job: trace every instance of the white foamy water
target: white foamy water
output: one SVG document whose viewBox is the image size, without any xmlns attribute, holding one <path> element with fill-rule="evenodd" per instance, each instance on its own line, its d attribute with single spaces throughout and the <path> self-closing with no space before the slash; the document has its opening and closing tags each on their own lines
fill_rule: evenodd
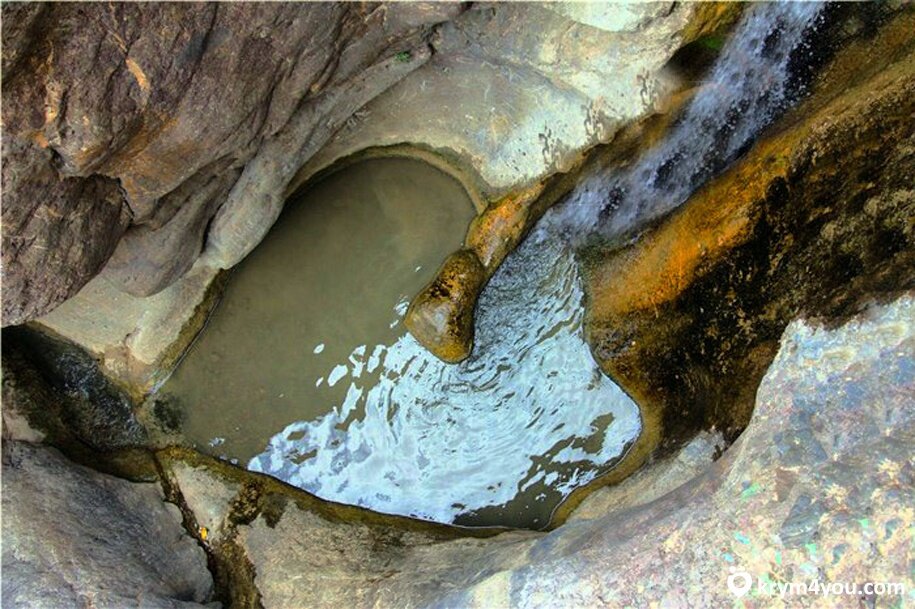
<svg viewBox="0 0 915 609">
<path fill-rule="evenodd" d="M 802 91 L 790 90 L 792 58 L 803 62 L 809 52 L 805 45 L 806 34 L 817 25 L 824 4 L 817 2 L 757 3 L 747 8 L 741 22 L 722 50 L 721 54 L 698 92 L 663 141 L 620 174 L 594 174 L 583 180 L 564 201 L 562 215 L 563 228 L 576 242 L 595 232 L 609 238 L 617 237 L 662 215 L 684 202 L 698 187 L 733 161 Z"/>
<path fill-rule="evenodd" d="M 450 523 L 464 513 L 466 521 L 479 523 L 470 513 L 490 510 L 482 520 L 532 526 L 544 525 L 561 498 L 607 469 L 639 434 L 640 420 L 637 406 L 611 381 L 599 371 L 582 336 L 582 293 L 571 252 L 541 227 L 504 263 L 483 293 L 477 308 L 475 349 L 471 358 L 456 366 L 439 362 L 406 333 L 390 345 L 360 345 L 344 363 L 346 374 L 339 382 L 349 384 L 345 400 L 317 420 L 292 423 L 271 439 L 267 450 L 250 460 L 248 468 L 267 473 L 328 499 L 368 507 L 375 510 Z"/>
</svg>

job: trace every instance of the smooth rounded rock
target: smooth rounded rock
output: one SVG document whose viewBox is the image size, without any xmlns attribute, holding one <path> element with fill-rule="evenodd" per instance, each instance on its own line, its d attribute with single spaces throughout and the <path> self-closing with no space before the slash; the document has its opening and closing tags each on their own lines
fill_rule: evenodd
<svg viewBox="0 0 915 609">
<path fill-rule="evenodd" d="M 448 257 L 432 282 L 423 289 L 412 301 L 406 315 L 405 324 L 410 333 L 435 356 L 448 363 L 457 363 L 467 358 L 471 353 L 473 344 L 473 314 L 477 299 L 486 281 L 486 271 L 474 252 L 462 249 Z"/>
<path fill-rule="evenodd" d="M 179 508 L 166 501 L 158 484 L 128 482 L 70 462 L 55 449 L 11 440 L 3 444 L 2 510 L 3 565 L 2 606 L 6 608 L 55 609 L 90 607 L 101 609 L 145 608 L 152 609 L 188 609 L 212 605 L 213 581 L 204 551 L 185 533 Z"/>
</svg>

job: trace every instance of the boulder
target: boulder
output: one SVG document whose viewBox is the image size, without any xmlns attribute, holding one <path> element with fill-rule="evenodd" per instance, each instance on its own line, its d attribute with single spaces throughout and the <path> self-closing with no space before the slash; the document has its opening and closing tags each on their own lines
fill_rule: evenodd
<svg viewBox="0 0 915 609">
<path fill-rule="evenodd" d="M 433 280 L 412 300 L 404 319 L 405 326 L 420 343 L 438 358 L 449 363 L 457 363 L 468 357 L 472 351 L 474 330 L 473 315 L 475 303 L 486 279 L 485 269 L 473 251 L 462 249 L 448 257 Z"/>
<path fill-rule="evenodd" d="M 159 484 L 127 482 L 72 463 L 54 449 L 16 441 L 3 442 L 2 508 L 3 553 L 2 605 L 7 608 L 56 609 L 91 607 L 118 609 L 133 607 L 172 609 L 211 606 L 213 583 L 204 551 L 185 533 L 179 508 L 165 502 Z"/>
</svg>

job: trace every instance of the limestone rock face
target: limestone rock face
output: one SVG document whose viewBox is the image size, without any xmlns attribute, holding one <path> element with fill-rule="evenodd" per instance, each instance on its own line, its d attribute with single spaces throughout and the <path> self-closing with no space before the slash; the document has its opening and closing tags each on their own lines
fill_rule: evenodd
<svg viewBox="0 0 915 609">
<path fill-rule="evenodd" d="M 134 398 L 141 397 L 169 374 L 216 304 L 219 291 L 224 283 L 218 270 L 199 261 L 176 282 L 155 295 L 139 298 L 125 293 L 104 274 L 95 277 L 75 296 L 64 302 L 38 322 L 41 327 L 78 345 L 100 360 L 101 367 L 107 375 L 129 389 Z"/>
<path fill-rule="evenodd" d="M 177 507 L 164 503 L 159 484 L 139 484 L 117 479 L 71 463 L 54 449 L 8 440 L 3 446 L 2 506 L 3 510 L 3 558 L 2 603 L 5 608 L 56 609 L 87 607 L 122 609 L 130 607 L 181 609 L 202 606 L 210 600 L 213 585 L 204 553 L 184 531 Z"/>
<path fill-rule="evenodd" d="M 117 250 L 106 275 L 121 289 L 143 297 L 163 289 L 189 269 L 204 247 L 204 230 L 222 203 L 226 204 L 216 223 L 213 263 L 228 268 L 255 246 L 277 215 L 285 186 L 294 173 L 355 110 L 429 58 L 422 38 L 431 24 L 455 16 L 462 7 L 437 3 L 395 6 L 339 3 L 220 5 L 3 5 L 3 225 L 4 326 L 43 315 L 84 285 Z"/>
<path fill-rule="evenodd" d="M 442 26 L 431 41 L 436 53 L 430 61 L 368 104 L 302 169 L 300 180 L 338 159 L 366 147 L 407 143 L 435 150 L 478 176 L 482 192 L 494 199 L 558 171 L 567 171 L 584 149 L 609 140 L 623 124 L 655 111 L 664 94 L 679 83 L 663 67 L 678 48 L 709 27 L 717 27 L 740 12 L 736 5 L 718 6 L 723 16 L 689 3 L 596 4 L 532 3 L 491 3 L 482 2 Z"/>
</svg>

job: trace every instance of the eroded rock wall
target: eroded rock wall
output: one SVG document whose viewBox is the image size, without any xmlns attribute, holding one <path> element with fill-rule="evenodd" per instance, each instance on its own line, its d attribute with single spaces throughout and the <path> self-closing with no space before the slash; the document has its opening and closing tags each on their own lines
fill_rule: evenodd
<svg viewBox="0 0 915 609">
<path fill-rule="evenodd" d="M 232 265 L 258 242 L 278 212 L 286 182 L 353 111 L 430 58 L 425 38 L 431 25 L 460 13 L 461 5 L 443 4 L 183 4 L 163 5 L 119 3 L 108 5 L 16 4 L 3 6 L 3 283 L 3 325 L 15 324 L 44 314 L 77 291 L 111 259 L 105 275 L 120 290 L 143 297 L 164 289 L 189 269 L 204 246 L 204 231 L 220 206 L 230 201 L 216 222 L 215 255 L 224 268 Z M 256 225 L 257 231 L 239 236 L 236 223 Z"/>
<path fill-rule="evenodd" d="M 622 125 L 658 110 L 666 94 L 682 85 L 678 76 L 664 67 L 677 49 L 704 34 L 723 30 L 740 15 L 738 4 L 710 3 L 704 6 L 663 2 L 635 4 L 617 3 L 517 3 L 483 2 L 440 27 L 431 41 L 436 53 L 429 62 L 371 102 L 352 118 L 302 170 L 296 181 L 303 180 L 331 162 L 368 146 L 387 146 L 405 142 L 435 151 L 474 174 L 484 197 L 492 200 L 558 171 L 567 171 L 589 147 L 610 140 Z"/>
<path fill-rule="evenodd" d="M 34 225 L 4 231 L 5 325 L 40 316 L 40 326 L 92 352 L 109 375 L 136 396 L 145 395 L 167 376 L 217 300 L 220 271 L 236 264 L 265 236 L 289 194 L 303 181 L 343 156 L 365 148 L 404 144 L 460 174 L 480 207 L 500 205 L 502 193 L 515 202 L 545 177 L 578 161 L 583 149 L 610 138 L 624 124 L 658 110 L 666 91 L 683 83 L 665 67 L 679 46 L 709 33 L 724 31 L 741 11 L 734 4 L 614 6 L 614 10 L 553 5 L 476 4 L 462 13 L 463 4 L 322 4 L 171 7 L 157 16 L 141 6 L 75 9 L 52 6 L 31 13 L 34 34 L 28 46 L 13 35 L 4 95 L 14 99 L 8 110 L 15 119 L 47 98 L 55 110 L 4 131 L 4 150 L 61 158 L 55 171 L 79 181 L 103 174 L 121 185 L 117 226 L 97 215 L 80 215 L 94 231 L 106 229 L 104 241 L 86 233 L 69 236 L 81 246 L 45 249 L 52 234 L 63 231 L 70 212 L 55 211 L 49 223 L 30 213 Z M 12 227 L 25 208 L 14 195 L 4 207 L 4 224 Z M 540 212 L 524 207 L 512 241 L 515 245 Z M 80 44 L 98 42 L 100 55 L 74 55 Z M 78 75 L 88 92 L 69 93 Z M 125 106 L 117 121 L 103 113 Z M 66 37 L 83 20 L 77 41 Z M 24 164 L 11 151 L 10 168 Z M 488 269 L 511 249 L 503 246 Z"/>
</svg>

